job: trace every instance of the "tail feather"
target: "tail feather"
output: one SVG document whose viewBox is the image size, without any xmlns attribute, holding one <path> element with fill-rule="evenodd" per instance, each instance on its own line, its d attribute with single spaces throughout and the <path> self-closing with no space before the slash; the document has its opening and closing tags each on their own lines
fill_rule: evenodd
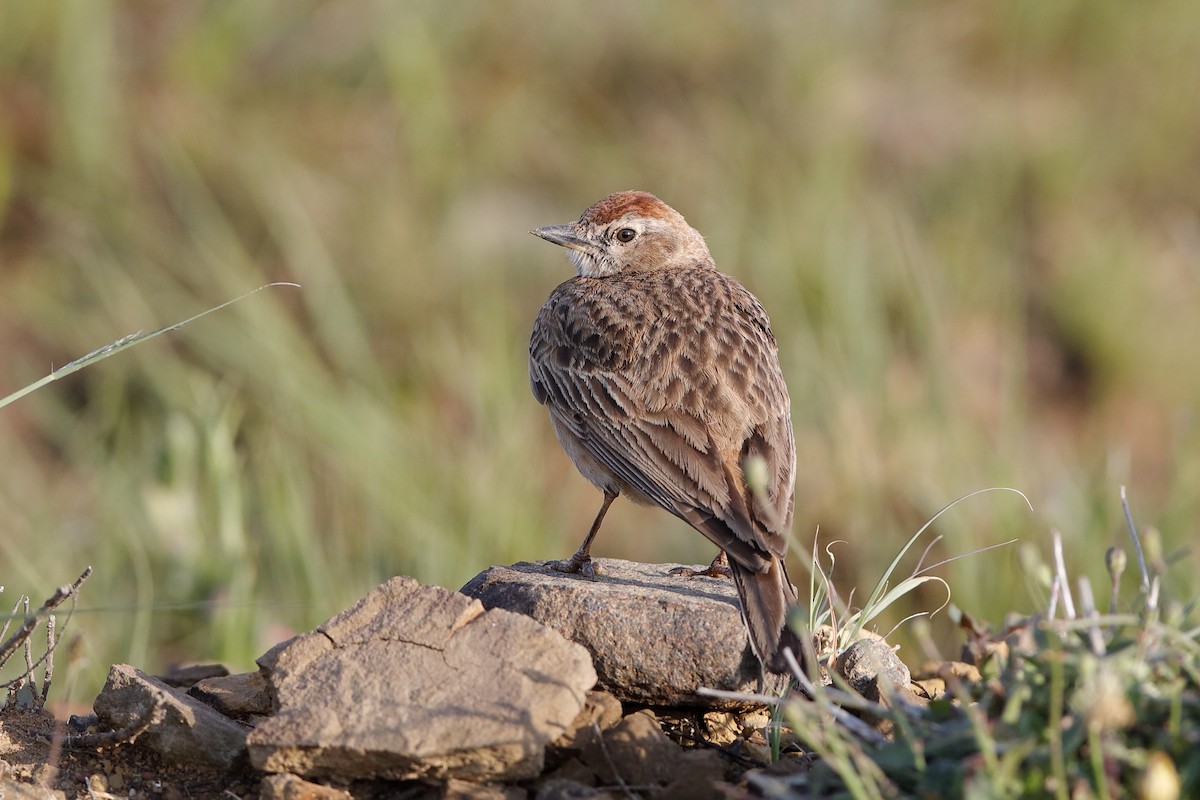
<svg viewBox="0 0 1200 800">
<path fill-rule="evenodd" d="M 790 646 L 797 658 L 801 658 L 798 639 L 786 626 L 788 610 L 798 601 L 781 558 L 772 557 L 766 571 L 755 572 L 731 557 L 730 565 L 741 602 L 743 620 L 748 630 L 751 647 L 767 671 L 775 673 L 785 673 L 789 671 L 781 652 L 784 646 Z"/>
</svg>

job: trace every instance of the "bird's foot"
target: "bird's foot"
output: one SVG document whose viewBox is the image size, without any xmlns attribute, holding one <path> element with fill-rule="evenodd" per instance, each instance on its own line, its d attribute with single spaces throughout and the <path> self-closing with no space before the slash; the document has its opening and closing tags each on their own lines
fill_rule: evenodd
<svg viewBox="0 0 1200 800">
<path fill-rule="evenodd" d="M 588 579 L 595 580 L 601 570 L 589 555 L 577 552 L 567 560 L 553 560 L 544 562 L 544 566 L 559 572 L 578 574 Z"/>
<path fill-rule="evenodd" d="M 715 566 L 711 565 L 703 570 L 697 570 L 687 567 L 677 567 L 669 570 L 669 575 L 692 578 L 697 577 L 704 577 L 732 579 L 732 570 L 727 566 Z"/>
<path fill-rule="evenodd" d="M 723 550 L 706 569 L 697 571 L 687 567 L 677 567 L 669 570 L 669 575 L 687 577 L 706 577 L 732 579 L 732 571 L 728 564 L 728 559 Z"/>
</svg>

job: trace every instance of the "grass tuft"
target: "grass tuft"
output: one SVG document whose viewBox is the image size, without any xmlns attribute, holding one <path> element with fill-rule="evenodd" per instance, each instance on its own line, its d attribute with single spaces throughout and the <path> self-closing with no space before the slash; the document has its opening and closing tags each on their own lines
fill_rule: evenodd
<svg viewBox="0 0 1200 800">
<path fill-rule="evenodd" d="M 1070 603 L 1069 581 L 1055 579 L 1040 615 L 1010 620 L 995 634 L 972 621 L 966 654 L 972 666 L 955 669 L 938 651 L 923 620 L 914 625 L 918 639 L 935 667 L 936 680 L 917 680 L 920 691 L 908 699 L 898 695 L 875 702 L 809 681 L 797 663 L 793 668 L 808 699 L 777 701 L 803 752 L 820 756 L 812 767 L 785 778 L 771 778 L 772 796 L 925 797 L 1191 797 L 1200 791 L 1200 739 L 1200 631 L 1179 612 L 1169 621 L 1162 618 L 1161 605 L 1177 606 L 1149 591 L 1115 604 L 1121 610 L 1099 613 L 1086 578 L 1080 578 L 1080 606 Z M 1060 538 L 1056 533 L 1053 558 L 1058 562 Z M 1157 585 L 1160 575 L 1149 574 L 1149 585 Z"/>
</svg>

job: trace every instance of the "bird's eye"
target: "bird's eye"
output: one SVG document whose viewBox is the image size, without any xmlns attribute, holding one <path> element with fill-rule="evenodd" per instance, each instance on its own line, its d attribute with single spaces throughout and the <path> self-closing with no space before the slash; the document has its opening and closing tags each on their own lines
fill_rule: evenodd
<svg viewBox="0 0 1200 800">
<path fill-rule="evenodd" d="M 626 243 L 632 240 L 636 235 L 636 231 L 631 228 L 623 228 L 617 232 L 616 237 L 620 242 Z"/>
</svg>

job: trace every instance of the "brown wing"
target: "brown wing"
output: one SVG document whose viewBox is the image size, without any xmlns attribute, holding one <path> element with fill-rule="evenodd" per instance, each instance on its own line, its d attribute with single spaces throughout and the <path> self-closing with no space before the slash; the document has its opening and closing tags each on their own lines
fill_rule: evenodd
<svg viewBox="0 0 1200 800">
<path fill-rule="evenodd" d="M 736 281 L 711 269 L 623 275 L 604 279 L 575 278 L 559 286 L 538 315 L 530 347 L 530 378 L 535 397 L 549 408 L 557 426 L 617 480 L 619 487 L 688 521 L 748 569 L 767 570 L 772 555 L 782 558 L 791 521 L 795 464 L 789 402 L 767 316 L 756 299 Z M 762 457 L 768 468 L 767 502 L 761 506 L 747 491 L 741 465 L 748 455 Z"/>
</svg>

